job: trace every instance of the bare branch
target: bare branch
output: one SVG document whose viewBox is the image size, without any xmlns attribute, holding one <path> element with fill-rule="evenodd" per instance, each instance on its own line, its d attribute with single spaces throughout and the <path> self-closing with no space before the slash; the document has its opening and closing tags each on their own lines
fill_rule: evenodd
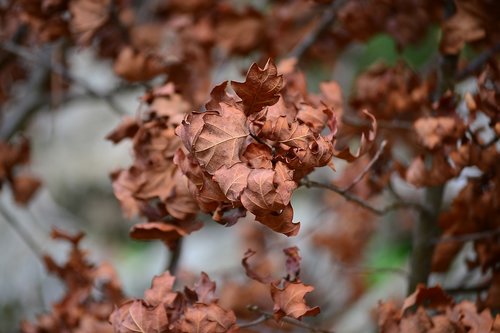
<svg viewBox="0 0 500 333">
<path fill-rule="evenodd" d="M 250 305 L 247 307 L 249 311 L 255 312 L 261 315 L 258 319 L 252 322 L 239 325 L 239 327 L 249 327 L 257 325 L 270 319 L 274 318 L 273 314 L 264 310 L 260 309 L 257 305 Z M 335 331 L 318 328 L 303 322 L 290 317 L 285 316 L 280 320 L 294 326 L 303 328 L 307 329 L 311 332 L 318 333 L 333 333 Z M 241 326 L 245 324 L 247 326 Z"/>
<path fill-rule="evenodd" d="M 458 81 L 462 80 L 478 71 L 482 69 L 483 65 L 491 59 L 496 53 L 500 52 L 500 42 L 489 49 L 485 50 L 472 60 L 466 67 L 456 74 L 455 79 Z"/>
<path fill-rule="evenodd" d="M 42 257 L 43 250 L 37 243 L 27 230 L 25 230 L 17 219 L 12 215 L 10 213 L 4 206 L 0 204 L 0 214 L 4 221 L 12 227 L 12 228 L 19 236 L 33 253 L 38 259 L 43 260 Z"/>
<path fill-rule="evenodd" d="M 305 53 L 316 41 L 319 37 L 330 25 L 334 23 L 338 9 L 343 5 L 345 1 L 341 0 L 336 0 L 331 3 L 325 10 L 318 23 L 294 48 L 288 55 L 288 57 L 292 57 L 298 59 L 300 59 Z"/>
<path fill-rule="evenodd" d="M 108 94 L 101 94 L 95 90 L 89 85 L 73 75 L 63 66 L 48 60 L 41 59 L 33 55 L 33 52 L 17 44 L 8 41 L 1 44 L 0 47 L 7 51 L 20 57 L 28 61 L 43 67 L 59 75 L 68 81 L 76 84 L 84 89 L 87 94 L 95 98 L 105 101 L 112 110 L 119 115 L 125 115 L 126 113 L 115 101 L 112 95 Z"/>
<path fill-rule="evenodd" d="M 372 159 L 365 167 L 363 171 L 354 179 L 350 185 L 346 187 L 343 191 L 346 192 L 350 190 L 358 183 L 362 180 L 362 179 L 375 163 L 378 160 L 384 149 L 387 144 L 387 140 L 383 140 L 380 145 L 380 146 L 375 155 Z"/>
<path fill-rule="evenodd" d="M 439 243 L 452 242 L 464 242 L 480 240 L 497 237 L 496 236 L 500 235 L 500 228 L 497 229 L 478 232 L 459 235 L 450 235 L 441 237 L 432 241 L 435 244 Z"/>
<path fill-rule="evenodd" d="M 463 286 L 452 288 L 445 288 L 444 291 L 449 294 L 456 294 L 475 293 L 479 293 L 488 290 L 491 286 L 493 281 L 489 280 L 487 281 L 477 285 L 471 286 Z"/>
<path fill-rule="evenodd" d="M 377 126 L 380 128 L 392 129 L 401 130 L 408 130 L 413 128 L 413 124 L 411 122 L 407 121 L 394 119 L 389 121 L 381 119 L 377 119 Z M 370 121 L 363 119 L 355 118 L 351 116 L 343 115 L 341 119 L 344 124 L 355 127 L 365 127 L 370 125 Z"/>
<path fill-rule="evenodd" d="M 308 188 L 322 188 L 339 194 L 349 201 L 353 202 L 357 204 L 361 207 L 377 215 L 381 216 L 395 210 L 413 208 L 422 211 L 426 211 L 426 209 L 420 205 L 415 203 L 400 202 L 396 202 L 389 205 L 381 209 L 376 208 L 372 206 L 364 200 L 359 197 L 340 188 L 332 184 L 325 184 L 305 179 L 301 181 L 300 185 L 304 186 Z"/>
</svg>

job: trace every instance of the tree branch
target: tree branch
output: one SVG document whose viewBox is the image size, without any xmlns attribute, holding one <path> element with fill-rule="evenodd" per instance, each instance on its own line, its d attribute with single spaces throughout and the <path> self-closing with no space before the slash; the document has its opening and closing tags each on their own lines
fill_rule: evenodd
<svg viewBox="0 0 500 333">
<path fill-rule="evenodd" d="M 486 50 L 481 53 L 475 58 L 471 61 L 469 63 L 466 67 L 457 73 L 454 80 L 460 81 L 480 70 L 486 62 L 488 62 L 496 53 L 500 52 L 500 42 L 489 49 Z"/>
<path fill-rule="evenodd" d="M 381 143 L 379 148 L 374 156 L 371 161 L 367 164 L 362 172 L 353 180 L 351 184 L 346 187 L 343 191 L 346 192 L 350 190 L 358 183 L 362 180 L 362 179 L 375 163 L 378 160 L 384 149 L 387 144 L 387 140 L 383 140 Z"/>
<path fill-rule="evenodd" d="M 12 215 L 8 211 L 1 203 L 0 206 L 0 215 L 7 224 L 9 224 L 12 228 L 24 242 L 37 258 L 43 261 L 42 256 L 43 250 L 31 236 L 29 232 L 25 230 L 17 219 Z"/>
<path fill-rule="evenodd" d="M 434 239 L 432 241 L 433 244 L 448 242 L 464 242 L 480 240 L 497 237 L 496 236 L 500 235 L 500 228 L 497 229 L 478 232 L 459 235 L 450 235 Z"/>
<path fill-rule="evenodd" d="M 261 315 L 261 316 L 252 322 L 244 323 L 237 325 L 241 328 L 246 328 L 258 325 L 270 319 L 274 319 L 274 315 L 272 313 L 265 311 L 261 309 L 256 305 L 250 305 L 247 307 L 249 311 L 255 312 Z M 333 333 L 335 331 L 318 328 L 303 322 L 290 317 L 285 316 L 280 320 L 294 326 L 303 328 L 307 329 L 311 332 L 318 333 Z"/>
<path fill-rule="evenodd" d="M 381 209 L 376 208 L 372 206 L 364 200 L 357 196 L 344 190 L 339 188 L 332 184 L 325 184 L 313 181 L 307 179 L 303 179 L 299 185 L 309 188 L 319 188 L 326 189 L 333 192 L 337 193 L 344 197 L 348 201 L 350 201 L 371 212 L 377 215 L 381 216 L 386 214 L 389 212 L 400 209 L 406 209 L 410 208 L 420 210 L 418 211 L 425 210 L 425 208 L 416 203 L 398 202 L 393 203 Z"/>
<path fill-rule="evenodd" d="M 336 13 L 340 7 L 344 4 L 345 0 L 335 0 L 326 8 L 317 25 L 298 43 L 288 55 L 287 57 L 292 57 L 298 59 L 300 59 L 305 53 L 316 41 L 319 37 L 330 25 L 334 23 L 336 17 Z"/>
<path fill-rule="evenodd" d="M 57 63 L 50 61 L 50 59 L 40 59 L 32 54 L 33 52 L 17 44 L 8 41 L 1 44 L 0 47 L 7 51 L 35 64 L 45 68 L 63 77 L 64 79 L 77 85 L 84 89 L 87 94 L 95 98 L 103 100 L 111 109 L 113 111 L 119 115 L 125 115 L 126 113 L 116 102 L 112 96 L 108 94 L 101 94 L 95 90 L 89 85 L 73 75 L 63 66 Z"/>
</svg>

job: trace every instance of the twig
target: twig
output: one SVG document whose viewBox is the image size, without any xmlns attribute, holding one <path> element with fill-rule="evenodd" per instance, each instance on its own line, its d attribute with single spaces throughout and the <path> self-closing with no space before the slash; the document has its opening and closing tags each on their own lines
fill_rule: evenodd
<svg viewBox="0 0 500 333">
<path fill-rule="evenodd" d="M 500 52 L 500 43 L 496 43 L 492 48 L 486 50 L 481 53 L 469 63 L 466 67 L 456 74 L 455 79 L 458 81 L 460 81 L 480 70 L 483 65 L 497 53 Z"/>
<path fill-rule="evenodd" d="M 490 280 L 474 286 L 464 286 L 452 288 L 445 288 L 444 291 L 449 294 L 455 294 L 474 293 L 479 293 L 487 290 L 491 287 L 492 283 L 492 281 Z"/>
<path fill-rule="evenodd" d="M 419 210 L 427 210 L 419 204 L 414 203 L 400 202 L 396 202 L 385 207 L 381 209 L 376 208 L 367 203 L 366 201 L 351 193 L 345 191 L 332 184 L 325 184 L 305 179 L 301 181 L 300 185 L 304 186 L 308 188 L 321 188 L 326 189 L 339 194 L 343 196 L 347 200 L 353 202 L 357 204 L 361 207 L 377 215 L 381 216 L 386 214 L 394 210 L 411 208 Z"/>
<path fill-rule="evenodd" d="M 13 109 L 8 112 L 5 112 L 3 120 L 0 127 L 0 139 L 5 141 L 9 140 L 38 109 L 49 103 L 48 96 L 42 93 L 42 88 L 48 80 L 50 72 L 46 68 L 40 67 L 33 71 L 25 87 L 27 91 L 23 94 L 23 98 L 16 98 L 13 104 Z"/>
<path fill-rule="evenodd" d="M 42 259 L 42 255 L 43 251 L 41 247 L 37 243 L 27 230 L 24 229 L 17 219 L 14 218 L 2 204 L 0 204 L 0 214 L 2 217 L 12 228 L 30 249 L 35 255 L 38 259 Z"/>
<path fill-rule="evenodd" d="M 256 326 L 262 323 L 267 321 L 272 318 L 272 316 L 270 317 L 265 315 L 261 315 L 261 316 L 254 320 L 250 322 L 242 323 L 238 324 L 238 326 L 241 330 L 241 328 L 246 328 Z"/>
<path fill-rule="evenodd" d="M 470 233 L 462 235 L 450 235 L 441 237 L 432 241 L 434 244 L 448 242 L 465 242 L 472 241 L 481 240 L 494 237 L 500 235 L 500 228 L 497 229 L 484 231 L 480 232 Z"/>
<path fill-rule="evenodd" d="M 381 119 L 377 119 L 377 126 L 380 128 L 392 129 L 403 130 L 408 130 L 413 128 L 413 124 L 411 122 L 403 120 L 398 120 L 396 119 L 389 121 Z M 355 118 L 351 116 L 343 115 L 341 119 L 344 124 L 355 127 L 365 127 L 370 125 L 370 122 L 368 120 Z"/>
<path fill-rule="evenodd" d="M 438 238 L 441 232 L 438 222 L 442 204 L 445 184 L 425 188 L 425 204 L 428 210 L 421 212 L 413 228 L 412 243 L 412 251 L 410 261 L 410 275 L 407 292 L 408 296 L 413 293 L 418 284 L 423 284 L 427 285 L 432 268 L 432 259 L 436 245 L 428 240 Z M 458 60 L 458 55 L 454 54 L 440 54 L 440 60 L 436 88 L 431 99 L 433 103 L 438 103 L 440 99 L 447 90 L 453 90 L 455 83 L 455 78 Z M 448 19 L 453 16 L 456 11 L 456 6 L 454 0 L 447 0 L 444 5 L 444 10 L 445 18 Z"/>
<path fill-rule="evenodd" d="M 307 329 L 311 332 L 318 333 L 333 333 L 335 331 L 318 328 L 303 322 L 290 317 L 285 316 L 280 320 L 294 326 L 303 328 Z M 249 324 L 253 324 L 250 326 L 254 326 L 266 321 L 274 317 L 272 313 L 265 311 L 261 309 L 256 305 L 250 305 L 247 307 L 249 311 L 255 312 L 261 315 L 258 319 L 252 322 L 239 325 L 239 327 L 250 327 Z M 245 324 L 247 326 L 241 326 Z"/>
<path fill-rule="evenodd" d="M 292 57 L 298 59 L 300 59 L 305 53 L 315 42 L 322 33 L 335 21 L 336 13 L 345 1 L 341 0 L 335 0 L 323 13 L 317 25 L 298 43 L 288 55 L 288 57 Z"/>
<path fill-rule="evenodd" d="M 167 264 L 167 270 L 173 275 L 175 275 L 176 271 L 177 271 L 182 251 L 183 239 L 179 238 L 176 243 L 176 244 L 175 248 L 171 251 L 171 256 Z"/>
<path fill-rule="evenodd" d="M 35 64 L 43 67 L 59 75 L 65 79 L 78 85 L 84 89 L 87 94 L 95 98 L 104 100 L 113 111 L 119 115 L 125 115 L 126 113 L 116 102 L 112 96 L 108 94 L 102 94 L 96 91 L 90 86 L 67 71 L 65 67 L 57 63 L 54 63 L 47 59 L 47 60 L 40 59 L 33 55 L 32 52 L 17 44 L 8 41 L 1 44 L 0 47 L 7 51 Z"/>
<path fill-rule="evenodd" d="M 378 160 L 384 149 L 387 144 L 387 140 L 383 140 L 380 145 L 380 146 L 375 155 L 372 159 L 365 167 L 363 171 L 352 181 L 350 185 L 343 189 L 344 193 L 350 190 L 358 183 L 359 183 L 366 174 L 376 162 Z"/>
</svg>

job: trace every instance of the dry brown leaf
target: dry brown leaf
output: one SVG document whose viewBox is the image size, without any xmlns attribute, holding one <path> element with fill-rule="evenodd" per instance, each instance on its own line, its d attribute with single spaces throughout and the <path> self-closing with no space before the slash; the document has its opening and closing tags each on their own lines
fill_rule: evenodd
<svg viewBox="0 0 500 333">
<path fill-rule="evenodd" d="M 273 61 L 270 58 L 263 69 L 256 64 L 251 65 L 246 77 L 246 81 L 242 83 L 232 81 L 231 85 L 236 93 L 242 100 L 244 110 L 246 115 L 251 115 L 261 111 L 264 107 L 272 105 L 278 102 L 279 98 L 279 92 L 281 91 L 283 84 L 283 80 L 282 76 L 277 74 L 277 69 Z"/>
<path fill-rule="evenodd" d="M 304 298 L 306 294 L 314 290 L 314 287 L 306 285 L 300 282 L 292 283 L 288 282 L 284 282 L 284 286 L 281 288 L 273 282 L 271 285 L 271 296 L 274 302 L 274 317 L 278 320 L 286 316 L 300 320 L 304 316 L 315 316 L 320 313 L 319 307 L 310 308 L 305 302 Z"/>
</svg>

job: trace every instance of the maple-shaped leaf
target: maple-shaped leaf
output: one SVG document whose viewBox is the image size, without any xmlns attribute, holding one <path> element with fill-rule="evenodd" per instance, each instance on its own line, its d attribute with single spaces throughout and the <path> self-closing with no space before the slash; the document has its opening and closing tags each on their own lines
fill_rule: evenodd
<svg viewBox="0 0 500 333">
<path fill-rule="evenodd" d="M 243 154 L 244 158 L 248 161 L 246 161 L 252 168 L 257 169 L 259 168 L 270 169 L 272 168 L 272 152 L 271 148 L 265 145 L 260 144 L 256 143 L 250 143 L 246 148 Z"/>
<path fill-rule="evenodd" d="M 270 58 L 263 69 L 254 63 L 250 68 L 247 74 L 245 82 L 236 82 L 232 81 L 231 84 L 235 92 L 242 100 L 246 116 L 259 112 L 265 107 L 275 104 L 279 99 L 279 92 L 281 91 L 283 84 L 283 79 L 281 75 L 277 75 L 277 69 L 273 61 Z"/>
<path fill-rule="evenodd" d="M 198 303 L 209 304 L 217 302 L 218 298 L 215 296 L 215 292 L 216 286 L 215 282 L 211 281 L 207 274 L 204 272 L 202 272 L 200 278 L 194 285 L 194 291 L 187 288 L 186 289 L 193 293 L 193 292 L 196 294 L 196 298 Z"/>
<path fill-rule="evenodd" d="M 209 304 L 209 305 L 198 303 L 186 309 L 184 316 L 179 325 L 180 329 L 179 332 L 186 333 L 218 333 L 233 332 L 237 331 L 236 320 L 234 313 L 223 309 L 214 303 Z"/>
<path fill-rule="evenodd" d="M 221 112 L 208 112 L 200 114 L 193 114 L 192 117 L 202 117 L 203 126 L 199 134 L 192 142 L 192 151 L 191 151 L 200 164 L 209 174 L 213 174 L 216 170 L 223 166 L 229 167 L 241 161 L 240 156 L 246 139 L 249 133 L 246 124 L 246 116 L 237 108 L 221 102 Z"/>
<path fill-rule="evenodd" d="M 271 169 L 252 169 L 248 176 L 248 184 L 241 196 L 241 202 L 246 209 L 256 215 L 260 215 L 267 214 L 272 211 L 276 211 L 284 208 L 285 204 L 279 201 L 280 197 L 279 197 L 274 184 L 275 171 Z"/>
<path fill-rule="evenodd" d="M 167 331 L 168 327 L 168 320 L 166 310 L 163 305 L 154 306 L 150 306 L 141 300 L 131 300 L 122 305 L 112 313 L 109 319 L 116 333 L 162 333 Z"/>
<path fill-rule="evenodd" d="M 147 289 L 144 293 L 144 300 L 150 305 L 157 306 L 155 305 L 163 304 L 168 305 L 172 303 L 175 298 L 177 294 L 172 291 L 173 286 L 175 281 L 175 277 L 173 276 L 167 271 L 167 272 L 153 278 L 151 285 L 151 288 Z"/>
<path fill-rule="evenodd" d="M 289 123 L 285 116 L 281 116 L 274 121 L 268 120 L 265 122 L 261 130 L 261 135 L 265 138 L 285 145 L 291 147 L 303 149 L 307 149 L 309 143 L 314 137 L 312 132 L 309 127 L 296 121 Z"/>
<path fill-rule="evenodd" d="M 293 179 L 293 171 L 287 167 L 288 166 L 284 163 L 280 161 L 275 165 L 274 171 L 275 169 L 275 174 L 273 180 L 274 184 L 276 184 L 276 191 L 280 197 L 280 201 L 284 204 L 288 205 L 290 201 L 292 193 L 297 187 L 297 183 Z"/>
<path fill-rule="evenodd" d="M 333 112 L 328 108 L 323 106 L 318 108 L 306 103 L 301 103 L 297 115 L 297 119 L 308 126 L 314 134 L 320 134 L 325 127 L 331 117 L 333 117 Z"/>
<path fill-rule="evenodd" d="M 274 317 L 278 320 L 285 316 L 288 316 L 299 320 L 304 316 L 315 316 L 320 313 L 319 307 L 314 307 L 312 308 L 306 305 L 304 298 L 306 294 L 314 290 L 314 287 L 298 282 L 292 283 L 284 281 L 284 288 L 279 288 L 276 282 L 271 284 L 271 296 L 274 302 Z"/>
<path fill-rule="evenodd" d="M 247 186 L 247 178 L 251 171 L 251 169 L 243 163 L 238 163 L 228 168 L 224 166 L 217 170 L 214 174 L 213 178 L 219 185 L 222 191 L 227 198 L 232 201 L 239 201 L 240 196 L 242 192 Z"/>
</svg>

